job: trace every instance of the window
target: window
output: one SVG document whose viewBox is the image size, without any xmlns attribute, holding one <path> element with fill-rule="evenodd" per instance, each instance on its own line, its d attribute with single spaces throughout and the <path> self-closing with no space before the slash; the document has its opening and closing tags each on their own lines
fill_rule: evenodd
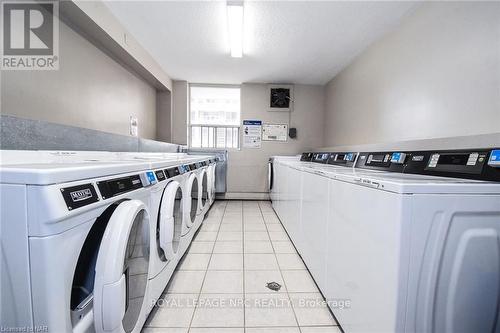
<svg viewBox="0 0 500 333">
<path fill-rule="evenodd" d="M 239 148 L 240 109 L 240 88 L 233 86 L 202 86 L 194 85 L 190 87 L 190 123 L 189 127 L 190 141 L 190 146 L 194 148 Z"/>
</svg>

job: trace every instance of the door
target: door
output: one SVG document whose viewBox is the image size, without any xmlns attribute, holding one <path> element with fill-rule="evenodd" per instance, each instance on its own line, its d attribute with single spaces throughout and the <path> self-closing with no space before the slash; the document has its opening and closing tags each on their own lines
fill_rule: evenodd
<svg viewBox="0 0 500 333">
<path fill-rule="evenodd" d="M 180 183 L 176 181 L 171 181 L 165 188 L 162 196 L 156 231 L 157 249 L 160 259 L 164 261 L 169 261 L 175 259 L 179 246 L 180 238 L 182 233 L 183 213 L 183 191 Z"/>
<path fill-rule="evenodd" d="M 210 202 L 212 202 L 215 200 L 216 190 L 216 173 L 215 175 L 216 169 L 216 164 L 213 164 L 209 166 L 210 186 Z"/>
<path fill-rule="evenodd" d="M 201 175 L 201 185 L 202 189 L 201 196 L 201 204 L 202 208 L 205 208 L 208 202 L 208 196 L 209 198 L 208 191 L 208 176 L 206 170 L 203 170 L 200 175 Z"/>
<path fill-rule="evenodd" d="M 94 299 L 94 325 L 96 332 L 131 332 L 138 325 L 143 325 L 140 319 L 141 311 L 146 295 L 149 264 L 149 243 L 150 217 L 147 209 L 143 202 L 138 200 L 128 200 L 120 203 L 113 212 L 106 227 L 99 249 L 95 266 Z"/>
<path fill-rule="evenodd" d="M 186 214 L 189 214 L 185 224 L 188 230 L 194 225 L 196 217 L 198 214 L 200 209 L 199 206 L 199 190 L 198 179 L 196 174 L 192 173 L 187 177 L 189 177 L 186 183 L 186 191 L 187 189 L 186 198 L 187 198 L 186 203 Z"/>
</svg>

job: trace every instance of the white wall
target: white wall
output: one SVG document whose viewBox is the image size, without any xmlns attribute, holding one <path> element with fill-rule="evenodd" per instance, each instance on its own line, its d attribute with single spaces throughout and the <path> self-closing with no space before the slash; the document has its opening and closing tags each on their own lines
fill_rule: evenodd
<svg viewBox="0 0 500 333">
<path fill-rule="evenodd" d="M 325 146 L 347 145 L 482 134 L 500 132 L 500 3 L 462 2 L 429 2 L 422 5 L 403 21 L 402 25 L 366 50 L 357 59 L 326 86 Z"/>
<path fill-rule="evenodd" d="M 129 135 L 129 117 L 134 114 L 139 120 L 139 137 L 156 139 L 156 89 L 124 68 L 66 25 L 60 21 L 60 69 L 56 71 L 1 71 L 1 113 L 31 119 L 40 120 L 126 135 Z"/>
<path fill-rule="evenodd" d="M 288 142 L 262 142 L 262 148 L 258 149 L 245 148 L 230 151 L 228 161 L 227 188 L 228 196 L 239 193 L 257 193 L 262 194 L 267 193 L 267 165 L 269 157 L 275 155 L 294 155 L 311 148 L 320 146 L 323 141 L 324 91 L 324 86 L 304 85 L 295 85 L 294 90 L 295 97 L 294 110 L 291 115 L 291 127 L 297 127 L 297 139 L 288 139 Z M 285 112 L 268 112 L 269 97 L 267 84 L 253 84 L 249 83 L 241 85 L 241 120 L 255 119 L 261 120 L 265 123 L 288 123 L 289 114 Z"/>
</svg>

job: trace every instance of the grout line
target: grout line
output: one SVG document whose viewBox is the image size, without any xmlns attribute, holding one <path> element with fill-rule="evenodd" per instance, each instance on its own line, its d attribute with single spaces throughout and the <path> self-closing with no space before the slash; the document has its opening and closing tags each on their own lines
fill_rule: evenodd
<svg viewBox="0 0 500 333">
<path fill-rule="evenodd" d="M 298 318 L 294 307 L 292 303 L 293 301 L 290 296 L 290 294 L 283 275 L 282 270 L 278 262 L 278 268 L 281 278 L 286 289 L 286 294 L 288 298 L 290 301 L 290 306 L 294 315 L 299 332 L 302 332 L 301 327 L 300 329 Z M 271 240 L 271 245 L 275 254 L 276 261 L 278 261 L 277 259 L 276 253 L 272 242 Z M 259 203 L 259 208 L 261 211 L 261 215 L 262 214 L 262 210 Z M 276 214 L 273 210 L 274 215 L 279 219 Z M 292 241 L 291 240 L 287 234 L 287 238 L 288 237 L 290 242 Z M 284 228 L 280 220 L 280 225 L 281 223 L 283 230 Z M 268 228 L 266 223 L 266 229 Z"/>
<path fill-rule="evenodd" d="M 243 282 L 243 296 L 242 294 L 243 300 L 243 328 L 245 332 L 246 330 L 246 310 L 247 310 L 245 305 L 246 299 L 245 268 L 245 232 L 244 227 L 245 229 L 244 216 L 244 212 L 243 203 L 242 201 L 241 217 L 242 235 L 243 245 L 242 243 L 243 247 L 242 253 L 243 252 L 242 256 L 243 264 L 243 276 L 242 274 Z"/>
<path fill-rule="evenodd" d="M 189 323 L 188 332 L 192 329 L 191 328 L 195 314 L 198 308 L 198 304 L 200 300 L 202 290 L 205 283 L 206 276 L 208 272 L 210 263 L 212 259 L 213 252 L 215 247 L 215 242 L 214 244 L 214 248 L 213 246 L 212 251 L 210 254 L 210 258 L 206 267 L 205 273 L 202 282 L 198 295 L 197 299 L 197 303 L 193 312 Z M 216 241 L 218 236 L 218 235 L 222 221 L 224 217 L 227 205 L 227 201 L 224 207 L 224 211 L 221 218 L 217 232 L 217 234 Z"/>
</svg>

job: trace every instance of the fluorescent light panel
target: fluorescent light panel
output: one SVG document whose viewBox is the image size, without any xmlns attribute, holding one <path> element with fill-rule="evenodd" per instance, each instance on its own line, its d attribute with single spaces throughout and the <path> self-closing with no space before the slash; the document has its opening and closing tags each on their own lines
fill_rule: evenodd
<svg viewBox="0 0 500 333">
<path fill-rule="evenodd" d="M 227 13 L 228 25 L 229 39 L 231 52 L 231 56 L 239 58 L 243 56 L 243 2 L 231 2 L 227 1 Z"/>
</svg>

